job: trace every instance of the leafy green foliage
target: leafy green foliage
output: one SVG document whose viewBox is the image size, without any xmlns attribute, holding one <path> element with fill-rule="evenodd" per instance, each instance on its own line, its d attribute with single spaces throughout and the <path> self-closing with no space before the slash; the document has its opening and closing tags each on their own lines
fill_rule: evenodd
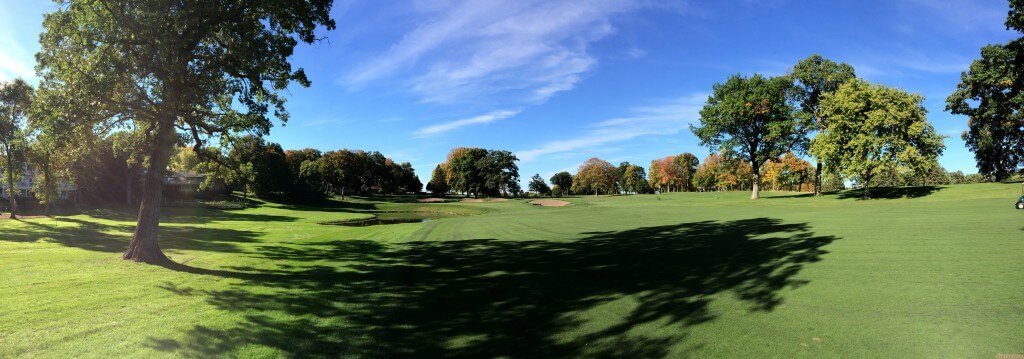
<svg viewBox="0 0 1024 359">
<path fill-rule="evenodd" d="M 1010 8 L 1007 19 L 1005 23 L 1007 30 L 1011 29 L 1024 32 L 1024 1 L 1020 0 L 1010 0 L 1009 2 Z"/>
<path fill-rule="evenodd" d="M 856 177 L 859 183 L 865 187 L 864 196 L 869 196 L 867 189 L 875 176 L 891 166 L 900 166 L 916 171 L 926 168 L 944 149 L 943 139 L 927 121 L 922 96 L 880 85 L 874 85 L 862 80 L 855 80 L 843 84 L 837 91 L 823 95 L 821 105 L 823 115 L 829 118 L 830 126 L 812 141 L 811 153 L 822 160 L 834 170 L 846 176 Z"/>
<path fill-rule="evenodd" d="M 284 151 L 279 144 L 265 141 L 261 138 L 254 136 L 245 136 L 236 140 L 228 155 L 229 160 L 233 163 L 252 165 L 253 175 L 251 182 L 252 190 L 257 197 L 268 198 L 276 195 L 280 197 L 292 182 L 290 167 L 287 161 Z"/>
<path fill-rule="evenodd" d="M 306 87 L 311 83 L 301 69 L 293 70 L 288 60 L 298 42 L 313 43 L 316 39 L 315 31 L 320 25 L 332 30 L 336 25 L 329 16 L 332 0 L 295 1 L 263 0 L 240 3 L 228 0 L 136 1 L 87 1 L 63 3 L 45 17 L 37 68 L 42 76 L 40 91 L 62 99 L 49 104 L 68 122 L 67 130 L 86 129 L 104 131 L 119 127 L 131 129 L 145 134 L 145 155 L 148 165 L 143 184 L 138 224 L 133 241 L 124 255 L 125 259 L 155 263 L 167 262 L 157 243 L 163 175 L 175 146 L 187 135 L 198 151 L 213 138 L 230 141 L 232 133 L 266 134 L 271 126 L 271 115 L 284 122 L 289 118 L 281 94 L 292 81 Z"/>
<path fill-rule="evenodd" d="M 627 193 L 642 194 L 651 192 L 646 179 L 645 169 L 638 165 L 629 165 L 625 170 L 622 176 L 621 182 L 622 184 L 622 190 Z"/>
<path fill-rule="evenodd" d="M 981 58 L 974 61 L 967 72 L 961 73 L 961 80 L 956 89 L 946 100 L 946 110 L 954 114 L 968 116 L 968 130 L 963 133 L 962 137 L 968 149 L 974 153 L 979 172 L 984 175 L 993 176 L 997 181 L 1005 178 L 1017 171 L 1024 162 L 1024 121 L 1020 112 L 1024 99 L 1019 82 L 1024 74 L 1018 64 L 1020 44 L 1013 43 L 1006 45 L 989 45 L 981 48 Z"/>
<path fill-rule="evenodd" d="M 565 171 L 561 171 L 553 175 L 550 180 L 553 186 L 553 193 L 558 196 L 569 195 L 573 184 L 573 176 L 569 173 Z"/>
<path fill-rule="evenodd" d="M 300 164 L 300 176 L 302 180 L 320 188 L 322 192 L 345 196 L 347 194 L 394 194 L 421 191 L 422 185 L 411 164 L 407 162 L 399 164 L 377 151 L 368 151 L 343 149 L 335 151 L 329 151 L 314 159 L 305 161 Z"/>
<path fill-rule="evenodd" d="M 820 105 L 821 98 L 824 94 L 833 92 L 842 84 L 856 77 L 854 69 L 851 65 L 844 63 L 837 63 L 819 55 L 815 54 L 799 61 L 794 67 L 791 74 L 795 84 L 793 91 L 793 100 L 798 102 L 800 119 L 804 121 L 805 128 L 815 132 L 827 128 L 827 118 L 822 116 Z"/>
<path fill-rule="evenodd" d="M 437 165 L 432 172 L 430 180 L 427 184 L 426 190 L 434 194 L 447 194 L 450 190 L 446 178 L 446 174 L 444 169 L 441 165 Z"/>
<path fill-rule="evenodd" d="M 805 153 L 810 142 L 810 134 L 819 134 L 828 125 L 827 120 L 820 112 L 820 101 L 823 94 L 833 92 L 843 83 L 852 79 L 856 78 L 854 68 L 847 63 L 836 63 L 817 54 L 815 54 L 798 62 L 791 73 L 796 85 L 793 90 L 793 100 L 799 104 L 799 117 L 802 123 L 801 128 L 807 133 L 801 142 L 791 150 Z M 823 165 L 819 159 L 814 173 L 815 183 L 815 194 L 820 195 L 822 185 L 820 181 Z"/>
<path fill-rule="evenodd" d="M 551 189 L 544 180 L 539 174 L 535 174 L 535 175 L 531 177 L 531 181 L 529 182 L 528 187 L 529 191 L 537 193 L 540 195 L 551 195 Z"/>
<path fill-rule="evenodd" d="M 798 144 L 804 136 L 795 117 L 796 109 L 787 101 L 794 83 L 789 76 L 766 78 L 758 74 L 748 78 L 737 75 L 733 75 L 723 83 L 716 83 L 713 87 L 713 92 L 700 112 L 701 127 L 691 125 L 691 130 L 700 140 L 701 146 L 708 146 L 712 151 L 727 150 L 734 151 L 739 158 L 751 166 L 752 199 L 759 198 L 759 180 L 760 166 L 767 160 L 778 157 Z"/>
<path fill-rule="evenodd" d="M 473 196 L 484 195 L 494 196 L 515 195 L 520 193 L 518 167 L 515 163 L 519 160 L 512 152 L 503 150 L 490 150 L 479 148 L 471 148 L 459 147 L 451 150 L 442 168 L 446 171 L 446 182 L 451 190 Z"/>
<path fill-rule="evenodd" d="M 4 185 L 9 203 L 10 218 L 16 218 L 17 206 L 15 184 L 22 175 L 26 161 L 25 154 L 28 144 L 27 118 L 31 107 L 34 95 L 34 89 L 22 79 L 17 79 L 11 82 L 0 82 L 0 149 L 2 153 Z"/>
</svg>

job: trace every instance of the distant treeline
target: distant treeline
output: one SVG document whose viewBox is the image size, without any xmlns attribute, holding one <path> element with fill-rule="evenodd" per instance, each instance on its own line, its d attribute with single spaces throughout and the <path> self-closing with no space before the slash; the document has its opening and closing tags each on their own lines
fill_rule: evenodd
<svg viewBox="0 0 1024 359">
<path fill-rule="evenodd" d="M 324 152 L 310 148 L 286 151 L 278 144 L 251 135 L 234 139 L 232 147 L 226 149 L 204 148 L 199 154 L 191 147 L 177 147 L 168 169 L 168 176 L 183 176 L 204 179 L 198 192 L 184 195 L 185 198 L 215 198 L 236 191 L 261 197 L 287 201 L 303 201 L 319 199 L 331 195 L 368 194 L 398 194 L 422 191 L 422 185 L 410 162 L 398 163 L 378 152 L 346 149 Z M 144 169 L 143 161 L 133 154 L 142 138 L 130 132 L 118 132 L 100 139 L 100 144 L 91 147 L 91 153 L 71 166 L 66 176 L 78 185 L 81 201 L 92 204 L 138 203 Z M 164 198 L 171 201 L 182 199 L 182 193 L 165 190 Z"/>
<path fill-rule="evenodd" d="M 606 161 L 596 158 L 589 159 L 579 167 L 576 176 L 565 171 L 557 173 L 549 179 L 551 186 L 539 174 L 532 176 L 528 189 L 535 194 L 559 196 L 573 194 L 635 194 L 677 192 L 743 190 L 752 186 L 751 166 L 745 161 L 730 153 L 712 154 L 700 161 L 690 152 L 651 161 L 649 172 L 639 165 L 623 162 L 617 167 Z M 978 174 L 965 175 L 962 171 L 948 172 L 936 161 L 919 170 L 890 166 L 879 172 L 872 180 L 873 186 L 888 187 L 961 184 L 985 182 L 985 176 Z M 782 156 L 768 161 L 761 169 L 760 184 L 763 188 L 775 191 L 789 191 L 812 192 L 815 184 L 815 168 L 810 162 L 802 159 L 792 153 L 787 153 Z M 845 189 L 845 180 L 841 175 L 825 172 L 822 179 L 823 191 L 831 192 Z M 860 186 L 854 179 L 853 186 Z"/>
<path fill-rule="evenodd" d="M 198 154 L 190 147 L 180 147 L 171 162 L 171 170 L 202 174 L 206 176 L 205 188 L 216 182 L 223 182 L 229 190 L 241 191 L 246 194 L 251 191 L 256 197 L 290 200 L 307 200 L 320 198 L 326 195 L 373 194 L 399 194 L 421 191 L 422 185 L 410 163 L 397 163 L 376 151 L 369 151 L 344 149 L 324 152 L 311 148 L 284 151 L 280 145 L 254 136 L 246 136 L 235 140 L 228 150 L 207 150 Z"/>
</svg>

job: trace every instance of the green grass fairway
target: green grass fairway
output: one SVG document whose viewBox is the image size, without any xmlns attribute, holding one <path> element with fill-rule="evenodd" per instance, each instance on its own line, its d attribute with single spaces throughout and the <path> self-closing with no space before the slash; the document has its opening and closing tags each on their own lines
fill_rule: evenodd
<svg viewBox="0 0 1024 359">
<path fill-rule="evenodd" d="M 856 192 L 817 197 L 769 192 L 763 200 L 750 201 L 746 192 L 569 198 L 569 207 L 538 207 L 517 199 L 505 202 L 422 204 L 399 198 L 383 201 L 360 200 L 323 207 L 297 207 L 272 204 L 241 211 L 167 209 L 161 227 L 161 246 L 180 265 L 165 268 L 120 260 L 134 224 L 132 212 L 111 210 L 91 211 L 81 215 L 21 221 L 0 220 L 0 357 L 450 357 L 554 358 L 573 357 L 826 358 L 994 358 L 998 354 L 1024 354 L 1024 212 L 1013 209 L 1021 184 L 982 184 L 875 191 L 880 199 L 858 200 Z M 316 222 L 365 217 L 373 210 L 474 214 L 424 222 L 367 227 L 327 226 Z"/>
</svg>

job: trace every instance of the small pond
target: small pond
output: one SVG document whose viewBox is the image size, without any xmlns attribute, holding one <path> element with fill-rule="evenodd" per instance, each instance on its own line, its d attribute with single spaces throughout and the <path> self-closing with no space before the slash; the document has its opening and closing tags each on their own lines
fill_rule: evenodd
<svg viewBox="0 0 1024 359">
<path fill-rule="evenodd" d="M 435 219 L 453 217 L 459 216 L 454 214 L 417 212 L 383 212 L 376 214 L 371 218 L 335 221 L 319 222 L 323 225 L 335 225 L 355 227 L 409 223 L 417 223 L 426 222 Z"/>
</svg>

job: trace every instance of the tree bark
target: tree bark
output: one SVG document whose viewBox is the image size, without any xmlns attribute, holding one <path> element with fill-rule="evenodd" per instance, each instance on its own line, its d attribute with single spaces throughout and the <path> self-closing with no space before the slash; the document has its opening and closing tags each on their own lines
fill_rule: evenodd
<svg viewBox="0 0 1024 359">
<path fill-rule="evenodd" d="M 822 178 L 821 178 L 823 167 L 823 165 L 819 160 L 816 166 L 815 179 L 814 194 L 817 198 L 822 195 Z"/>
<path fill-rule="evenodd" d="M 166 114 L 157 125 L 156 138 L 149 157 L 149 166 L 143 178 L 143 185 L 137 226 L 127 250 L 123 255 L 123 259 L 155 264 L 171 262 L 162 251 L 158 243 L 158 230 L 162 201 L 162 190 L 166 169 L 175 143 L 177 139 L 174 126 L 175 116 Z"/>
<path fill-rule="evenodd" d="M 751 160 L 752 178 L 752 192 L 751 199 L 760 199 L 759 192 L 759 167 Z"/>
<path fill-rule="evenodd" d="M 869 171 L 862 176 L 864 180 L 864 186 L 863 184 L 864 189 L 862 197 L 862 199 L 868 199 L 870 198 L 869 194 L 870 184 L 871 175 L 871 171 Z"/>
</svg>

